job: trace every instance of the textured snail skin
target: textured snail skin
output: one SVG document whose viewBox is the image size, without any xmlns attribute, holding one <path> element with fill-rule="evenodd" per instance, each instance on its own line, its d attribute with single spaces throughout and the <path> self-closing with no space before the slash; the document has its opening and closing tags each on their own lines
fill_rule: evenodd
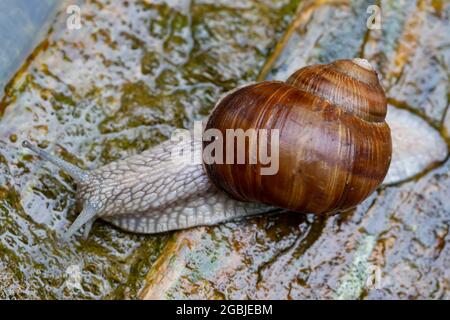
<svg viewBox="0 0 450 320">
<path fill-rule="evenodd" d="M 210 165 L 198 164 L 188 161 L 173 161 L 173 148 L 190 148 L 196 156 L 202 156 L 203 141 L 191 141 L 184 145 L 167 141 L 147 151 L 90 171 L 82 170 L 51 155 L 25 141 L 24 146 L 68 172 L 77 181 L 77 202 L 83 209 L 65 235 L 66 239 L 84 226 L 84 233 L 87 237 L 94 220 L 101 218 L 124 230 L 139 233 L 154 233 L 205 225 L 210 225 L 238 218 L 288 209 L 308 213 L 312 212 L 319 213 L 342 210 L 356 205 L 366 197 L 381 183 L 388 169 L 391 153 L 391 141 L 389 129 L 384 120 L 386 109 L 386 100 L 375 73 L 365 61 L 341 60 L 328 65 L 320 65 L 303 68 L 292 75 L 287 82 L 263 82 L 236 89 L 220 99 L 208 121 L 207 127 L 228 128 L 280 128 L 280 171 L 274 176 L 251 175 L 257 167 L 250 165 Z"/>
<path fill-rule="evenodd" d="M 190 147 L 193 153 L 201 153 L 201 141 L 185 142 L 186 146 L 168 141 L 142 153 L 107 165 L 91 172 L 86 180 L 80 183 L 78 189 L 78 202 L 82 203 L 87 200 L 99 208 L 97 216 L 125 230 L 140 233 L 154 233 L 186 228 L 199 225 L 208 225 L 215 224 L 219 221 L 225 221 L 244 216 L 255 215 L 272 209 L 261 204 L 237 201 L 229 197 L 212 184 L 204 172 L 202 164 L 194 164 L 187 161 L 176 161 L 172 156 L 172 149 Z"/>
<path fill-rule="evenodd" d="M 126 231 L 145 234 L 149 234 L 187 228 L 202 225 L 211 225 L 239 218 L 282 210 L 262 204 L 245 202 L 233 199 L 215 187 L 206 175 L 202 165 L 187 161 L 181 161 L 171 156 L 181 148 L 185 150 L 190 149 L 194 157 L 202 154 L 202 142 L 197 140 L 173 143 L 169 140 L 141 153 L 90 171 L 82 170 L 73 165 L 51 155 L 26 141 L 23 142 L 24 147 L 29 148 L 42 158 L 53 163 L 71 175 L 77 183 L 77 206 L 83 209 L 63 237 L 67 239 L 84 226 L 84 236 L 87 237 L 94 221 L 100 218 Z"/>
</svg>

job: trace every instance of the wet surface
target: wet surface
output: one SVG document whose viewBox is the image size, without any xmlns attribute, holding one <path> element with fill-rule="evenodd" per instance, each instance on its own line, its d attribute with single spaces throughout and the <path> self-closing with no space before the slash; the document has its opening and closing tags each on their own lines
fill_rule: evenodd
<svg viewBox="0 0 450 320">
<path fill-rule="evenodd" d="M 436 126 L 440 126 L 449 102 L 448 93 L 450 55 L 449 51 L 450 41 L 448 34 L 450 27 L 449 10 L 448 1 L 419 1 L 404 3 L 387 2 L 383 9 L 383 13 L 386 17 L 383 30 L 373 30 L 368 36 L 364 48 L 364 55 L 376 64 L 381 76 L 391 103 L 399 107 L 408 109 L 427 118 L 430 123 Z"/>
<path fill-rule="evenodd" d="M 444 139 L 441 134 L 422 118 L 404 109 L 400 109 L 388 104 L 388 112 L 386 120 L 391 129 L 393 150 L 391 162 L 388 173 L 383 182 L 385 184 L 395 184 L 416 178 L 428 170 L 439 166 L 446 158 L 448 154 L 448 147 Z"/>
<path fill-rule="evenodd" d="M 18 74 L 10 84 L 0 105 L 0 251 L 0 298 L 68 298 L 135 297 L 149 267 L 158 255 L 168 235 L 146 237 L 124 233 L 104 223 L 97 222 L 88 241 L 78 239 L 65 244 L 59 237 L 74 217 L 74 183 L 68 176 L 21 149 L 21 141 L 26 138 L 84 168 L 94 167 L 143 150 L 167 138 L 175 127 L 187 127 L 193 120 L 206 114 L 220 94 L 244 82 L 254 79 L 269 53 L 288 24 L 297 6 L 296 2 L 282 1 L 274 5 L 269 1 L 256 4 L 250 1 L 174 1 L 164 2 L 142 1 L 132 2 L 89 1 L 81 5 L 81 30 L 67 30 L 65 9 L 60 13 L 47 38 L 40 46 L 27 67 Z"/>
<path fill-rule="evenodd" d="M 83 26 L 79 31 L 65 29 L 65 12 L 61 13 L 51 32 L 26 69 L 16 76 L 0 105 L 0 273 L 0 297 L 77 298 L 123 297 L 162 298 L 368 298 L 450 298 L 449 270 L 450 184 L 448 152 L 450 126 L 448 106 L 450 50 L 448 31 L 450 4 L 439 1 L 380 1 L 383 12 L 382 30 L 368 30 L 366 24 L 369 1 L 304 1 L 296 14 L 297 2 L 205 1 L 88 2 L 82 6 Z M 386 88 L 391 110 L 389 117 L 397 147 L 396 170 L 390 173 L 390 185 L 381 188 L 355 210 L 327 218 L 290 213 L 154 236 L 140 236 L 124 233 L 104 223 L 96 223 L 89 239 L 62 243 L 58 236 L 74 218 L 74 183 L 66 175 L 21 149 L 20 142 L 26 138 L 83 167 L 94 167 L 143 150 L 167 138 L 175 127 L 188 127 L 192 121 L 206 115 L 220 94 L 240 84 L 260 78 L 283 79 L 300 66 L 350 57 L 364 57 L 374 64 Z M 423 136 L 423 143 L 414 143 Z"/>
<path fill-rule="evenodd" d="M 200 238 L 195 247 L 178 252 L 185 253 L 184 263 L 173 262 L 168 271 L 179 265 L 185 265 L 175 278 L 165 282 L 165 286 L 155 286 L 152 297 L 187 298 L 214 298 L 221 297 L 243 299 L 270 298 L 274 299 L 361 298 L 433 298 L 449 298 L 449 262 L 448 231 L 450 220 L 447 199 L 450 187 L 449 162 L 442 167 L 425 176 L 418 182 L 411 182 L 398 187 L 390 187 L 380 191 L 352 212 L 326 219 L 289 213 L 276 217 L 258 219 L 250 223 L 232 223 L 215 228 L 209 228 L 199 237 L 199 231 L 192 231 L 194 240 Z M 381 280 L 367 287 L 367 281 L 377 277 L 378 267 L 381 273 Z"/>
</svg>

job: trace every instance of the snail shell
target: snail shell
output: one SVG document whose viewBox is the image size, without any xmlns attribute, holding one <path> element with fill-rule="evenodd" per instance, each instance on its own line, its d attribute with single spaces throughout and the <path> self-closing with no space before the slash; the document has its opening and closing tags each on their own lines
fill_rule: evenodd
<svg viewBox="0 0 450 320">
<path fill-rule="evenodd" d="M 349 60 L 339 60 L 327 65 L 310 66 L 297 71 L 285 82 L 268 81 L 244 87 L 228 95 L 220 101 L 209 118 L 206 129 L 215 128 L 220 130 L 225 138 L 227 129 L 252 129 L 279 130 L 280 139 L 279 154 L 280 171 L 274 175 L 261 175 L 262 163 L 226 164 L 213 163 L 205 165 L 207 173 L 216 186 L 230 194 L 233 198 L 243 201 L 257 201 L 298 212 L 323 213 L 344 210 L 355 206 L 367 197 L 383 181 L 388 169 L 392 152 L 390 130 L 384 119 L 386 115 L 386 99 L 375 72 Z M 224 155 L 229 150 L 224 146 Z M 250 156 L 247 149 L 246 160 Z"/>
<path fill-rule="evenodd" d="M 391 156 L 391 143 L 390 130 L 384 120 L 386 113 L 386 99 L 375 72 L 367 61 L 359 59 L 336 61 L 330 64 L 310 66 L 297 71 L 285 82 L 270 81 L 253 84 L 232 91 L 218 102 L 207 122 L 206 129 L 214 128 L 223 133 L 227 129 L 278 129 L 280 134 L 279 147 L 279 170 L 273 175 L 261 175 L 262 163 L 227 164 L 214 163 L 174 162 L 171 157 L 176 149 L 187 148 L 200 158 L 208 143 L 197 140 L 175 144 L 168 141 L 144 152 L 90 171 L 82 170 L 24 141 L 24 146 L 68 172 L 77 182 L 77 202 L 84 208 L 64 236 L 69 237 L 84 226 L 84 232 L 86 237 L 94 221 L 99 217 L 125 230 L 140 233 L 152 233 L 218 223 L 242 217 L 246 217 L 282 208 L 307 213 L 324 213 L 344 210 L 356 205 L 367 197 L 382 181 L 387 172 Z"/>
</svg>

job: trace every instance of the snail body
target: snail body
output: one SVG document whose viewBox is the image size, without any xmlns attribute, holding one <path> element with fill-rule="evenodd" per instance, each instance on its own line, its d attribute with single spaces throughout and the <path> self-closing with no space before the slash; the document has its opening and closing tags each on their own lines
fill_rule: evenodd
<svg viewBox="0 0 450 320">
<path fill-rule="evenodd" d="M 77 200 L 84 208 L 65 236 L 69 237 L 83 226 L 86 236 L 94 220 L 99 217 L 127 231 L 142 233 L 153 233 L 204 225 L 209 225 L 275 210 L 279 208 L 305 213 L 323 214 L 342 211 L 355 206 L 362 201 L 378 187 L 387 173 L 392 152 L 390 130 L 384 119 L 386 115 L 386 99 L 375 72 L 365 59 L 337 60 L 330 64 L 305 67 L 294 73 L 286 82 L 268 81 L 248 85 L 232 91 L 219 100 L 207 121 L 205 130 L 214 129 L 226 135 L 228 129 L 278 130 L 279 136 L 279 169 L 274 174 L 266 175 L 260 173 L 264 166 L 261 162 L 203 163 L 170 161 L 175 149 L 181 146 L 168 141 L 144 152 L 90 171 L 83 171 L 25 142 L 25 146 L 69 172 L 77 182 Z M 188 148 L 201 158 L 211 142 L 194 139 L 180 147 Z M 251 158 L 250 150 L 245 148 L 246 160 Z M 231 151 L 224 144 L 222 151 L 225 155 Z"/>
</svg>

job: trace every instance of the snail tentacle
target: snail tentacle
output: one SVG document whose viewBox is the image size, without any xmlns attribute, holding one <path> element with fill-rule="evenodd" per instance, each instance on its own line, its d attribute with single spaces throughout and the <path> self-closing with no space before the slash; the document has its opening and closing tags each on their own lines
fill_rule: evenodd
<svg viewBox="0 0 450 320">
<path fill-rule="evenodd" d="M 85 224 L 83 232 L 83 239 L 87 240 L 93 225 L 96 219 L 95 217 L 94 217 Z"/>
<path fill-rule="evenodd" d="M 93 222 L 98 213 L 98 209 L 94 206 L 87 202 L 84 206 L 82 211 L 63 236 L 63 239 L 68 240 L 72 237 L 72 235 L 78 231 L 79 229 L 85 225 L 85 234 L 89 232 Z"/>
<path fill-rule="evenodd" d="M 88 179 L 88 171 L 83 170 L 76 166 L 59 158 L 54 156 L 47 152 L 31 144 L 29 141 L 25 140 L 22 144 L 25 148 L 29 149 L 37 155 L 42 158 L 52 163 L 67 173 L 77 181 L 83 181 Z"/>
</svg>

